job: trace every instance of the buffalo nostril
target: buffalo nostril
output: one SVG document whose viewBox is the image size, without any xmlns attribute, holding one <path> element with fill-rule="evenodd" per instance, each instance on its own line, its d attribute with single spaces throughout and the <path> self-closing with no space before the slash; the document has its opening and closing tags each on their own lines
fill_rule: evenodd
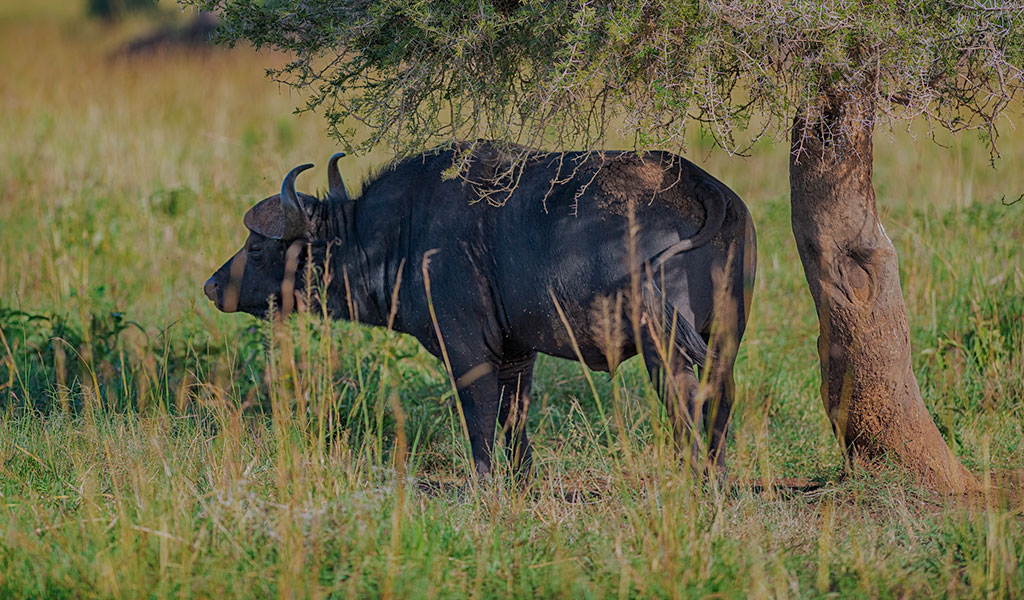
<svg viewBox="0 0 1024 600">
<path fill-rule="evenodd" d="M 206 296 L 212 301 L 216 302 L 217 300 L 218 285 L 212 277 L 206 281 L 203 288 Z"/>
</svg>

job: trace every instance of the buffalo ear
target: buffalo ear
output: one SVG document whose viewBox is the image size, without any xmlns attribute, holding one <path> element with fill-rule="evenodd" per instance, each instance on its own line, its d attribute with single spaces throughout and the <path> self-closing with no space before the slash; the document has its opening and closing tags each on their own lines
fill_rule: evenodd
<svg viewBox="0 0 1024 600">
<path fill-rule="evenodd" d="M 284 227 L 281 239 L 287 242 L 304 236 L 311 231 L 310 223 L 307 215 L 295 190 L 295 180 L 298 174 L 314 166 L 308 163 L 294 168 L 288 173 L 283 182 L 280 196 Z"/>
<path fill-rule="evenodd" d="M 338 160 L 346 155 L 344 152 L 338 152 L 330 158 L 328 166 L 328 177 L 329 189 L 328 193 L 330 198 L 342 201 L 347 201 L 349 197 L 341 175 L 340 170 L 337 165 Z"/>
<path fill-rule="evenodd" d="M 294 168 L 285 178 L 281 193 L 263 200 L 250 209 L 244 217 L 244 224 L 250 231 L 271 239 L 286 241 L 297 239 L 311 232 L 312 228 L 303 205 L 303 200 L 296 194 L 294 186 L 296 175 L 313 166 L 308 164 Z"/>
<path fill-rule="evenodd" d="M 271 239 L 279 240 L 283 238 L 284 233 L 282 208 L 279 196 L 275 195 L 264 200 L 255 205 L 245 214 L 243 221 L 245 225 L 250 231 Z"/>
</svg>

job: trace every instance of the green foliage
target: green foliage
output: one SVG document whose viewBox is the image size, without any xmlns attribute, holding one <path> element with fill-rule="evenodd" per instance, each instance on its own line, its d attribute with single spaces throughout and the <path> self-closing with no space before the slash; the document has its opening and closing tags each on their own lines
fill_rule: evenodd
<svg viewBox="0 0 1024 600">
<path fill-rule="evenodd" d="M 10 390 L 0 398 L 0 410 L 29 407 L 47 414 L 61 410 L 82 410 L 90 403 L 109 411 L 144 410 L 158 406 L 171 410 L 175 409 L 175 394 L 192 380 L 209 374 L 226 348 L 212 344 L 205 332 L 174 323 L 151 336 L 143 326 L 126 318 L 124 313 L 112 309 L 104 287 L 98 287 L 87 302 L 98 308 L 84 318 L 60 313 L 33 313 L 8 307 L 0 301 L 0 332 L 8 360 L 0 363 L 0 387 Z M 247 326 L 232 337 L 239 360 L 232 375 L 243 395 L 256 384 L 262 363 L 264 343 L 257 328 Z"/>
<path fill-rule="evenodd" d="M 222 15 L 221 38 L 233 44 L 242 40 L 288 52 L 295 59 L 270 74 L 306 94 L 305 110 L 323 110 L 333 132 L 346 146 L 367 149 L 383 143 L 400 154 L 457 138 L 486 137 L 545 147 L 602 147 L 612 132 L 627 138 L 638 148 L 683 148 L 688 122 L 696 122 L 728 149 L 742 151 L 767 131 L 787 132 L 795 114 L 815 119 L 839 98 L 867 121 L 923 118 L 952 130 L 979 129 L 994 142 L 1000 115 L 1024 85 L 1024 12 L 1014 5 L 922 0 L 899 2 L 668 0 L 637 2 L 544 2 L 537 0 L 498 2 L 380 0 L 348 2 L 321 0 L 183 0 Z M 755 131 L 744 133 L 754 116 L 759 118 Z"/>
<path fill-rule="evenodd" d="M 178 187 L 171 189 L 162 189 L 155 191 L 150 200 L 157 209 L 169 218 L 175 218 L 189 214 L 197 199 L 197 195 L 192 189 L 185 187 Z"/>
</svg>

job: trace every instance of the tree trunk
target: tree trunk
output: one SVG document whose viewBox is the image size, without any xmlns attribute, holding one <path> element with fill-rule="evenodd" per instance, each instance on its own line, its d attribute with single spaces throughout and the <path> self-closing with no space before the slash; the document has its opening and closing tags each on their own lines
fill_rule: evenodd
<svg viewBox="0 0 1024 600">
<path fill-rule="evenodd" d="M 855 112 L 849 99 L 834 99 L 820 115 L 800 114 L 794 121 L 790 167 L 792 225 L 803 267 L 818 314 L 822 398 L 834 431 L 848 461 L 870 463 L 890 455 L 917 476 L 923 485 L 950 494 L 977 488 L 977 481 L 957 460 L 941 436 L 925 406 L 911 364 L 909 329 L 899 280 L 896 251 L 879 221 L 872 182 L 872 142 L 873 116 Z"/>
</svg>

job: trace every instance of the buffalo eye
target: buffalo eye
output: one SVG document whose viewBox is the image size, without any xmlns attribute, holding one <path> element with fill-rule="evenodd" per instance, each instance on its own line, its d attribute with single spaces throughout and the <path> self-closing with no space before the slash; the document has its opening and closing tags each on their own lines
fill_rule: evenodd
<svg viewBox="0 0 1024 600">
<path fill-rule="evenodd" d="M 248 258 L 254 261 L 258 262 L 262 259 L 263 251 L 262 247 L 256 245 L 252 245 L 247 251 Z"/>
</svg>

